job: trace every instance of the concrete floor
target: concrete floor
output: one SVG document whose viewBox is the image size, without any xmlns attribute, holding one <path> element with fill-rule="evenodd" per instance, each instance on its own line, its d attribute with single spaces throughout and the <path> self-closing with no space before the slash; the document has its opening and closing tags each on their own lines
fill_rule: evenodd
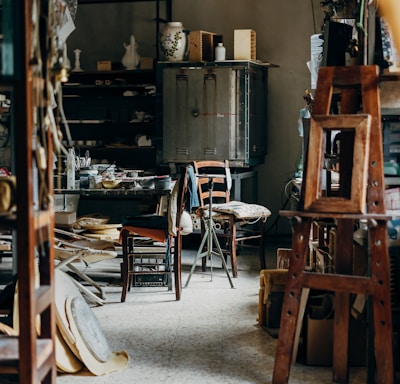
<svg viewBox="0 0 400 384">
<path fill-rule="evenodd" d="M 184 288 L 181 301 L 176 302 L 174 293 L 163 287 L 132 288 L 125 303 L 120 303 L 119 270 L 119 260 L 114 260 L 102 272 L 100 264 L 95 265 L 97 275 L 105 273 L 107 302 L 104 306 L 93 308 L 112 349 L 116 351 L 125 350 L 129 353 L 130 361 L 127 368 L 101 377 L 70 375 L 59 375 L 56 383 L 123 383 L 138 382 L 154 384 L 215 383 L 271 383 L 276 344 L 277 340 L 257 325 L 259 278 L 259 266 L 257 252 L 243 249 L 238 259 L 239 277 L 233 280 L 235 289 L 231 289 L 224 271 L 220 269 L 218 260 L 214 259 L 213 278 L 210 282 L 210 270 L 203 274 L 199 266 L 192 277 L 188 288 Z M 289 383 L 332 383 L 332 371 L 330 367 L 311 367 L 298 363 L 293 366 Z M 183 283 L 185 283 L 197 249 L 192 249 L 185 249 L 183 256 Z M 275 268 L 276 247 L 287 246 L 287 238 L 279 242 L 269 242 L 267 249 L 269 268 Z M 351 368 L 350 383 L 366 383 L 365 368 Z M 117 274 L 110 279 L 107 275 L 111 272 Z"/>
<path fill-rule="evenodd" d="M 177 384 L 194 383 L 264 384 L 271 383 L 276 344 L 277 340 L 257 324 L 259 280 L 259 266 L 257 252 L 243 249 L 238 257 L 239 277 L 233 280 L 235 288 L 231 289 L 227 278 L 218 260 L 214 258 L 213 278 L 210 282 L 210 269 L 204 274 L 198 266 L 192 277 L 189 286 L 183 289 L 182 299 L 176 302 L 174 292 L 164 287 L 132 287 L 125 303 L 120 303 L 120 259 L 90 265 L 86 271 L 103 285 L 106 296 L 106 305 L 92 307 L 93 312 L 98 319 L 109 346 L 114 351 L 126 350 L 130 358 L 127 368 L 101 376 L 94 376 L 86 371 L 75 374 L 58 374 L 57 384 L 116 383 Z M 330 367 L 313 367 L 297 363 L 292 368 L 289 383 L 319 383 L 332 383 L 332 371 Z M 268 257 L 267 268 L 275 268 L 276 248 L 289 245 L 285 239 L 268 242 L 267 251 Z M 183 256 L 183 283 L 185 283 L 196 253 L 196 247 L 185 249 Z M 366 368 L 358 367 L 350 370 L 350 383 L 366 383 Z"/>
</svg>

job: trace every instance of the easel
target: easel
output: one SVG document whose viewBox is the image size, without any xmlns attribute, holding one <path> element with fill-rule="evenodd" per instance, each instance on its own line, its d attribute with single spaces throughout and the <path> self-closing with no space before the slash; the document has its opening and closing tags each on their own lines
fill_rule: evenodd
<svg viewBox="0 0 400 384">
<path fill-rule="evenodd" d="M 208 212 L 208 217 L 201 216 L 206 229 L 197 253 L 194 261 L 189 275 L 184 288 L 188 287 L 191 277 L 196 267 L 197 261 L 202 259 L 203 257 L 207 256 L 207 258 L 211 260 L 211 280 L 212 282 L 213 271 L 212 256 L 214 255 L 220 258 L 224 269 L 228 278 L 231 288 L 234 288 L 234 286 L 228 270 L 224 256 L 217 237 L 215 228 L 215 224 L 212 218 L 212 193 L 214 185 L 213 178 L 217 177 L 220 178 L 226 176 L 218 174 L 219 175 L 199 175 L 196 177 L 203 178 L 208 178 L 209 203 Z M 207 250 L 203 252 L 202 251 L 206 242 L 207 240 Z M 218 252 L 214 251 L 213 243 L 215 243 L 217 251 Z"/>
<path fill-rule="evenodd" d="M 353 67 L 320 67 L 311 123 L 309 143 L 321 136 L 319 131 L 324 124 L 331 125 L 336 121 L 337 125 L 344 128 L 351 124 L 356 125 L 355 135 L 346 133 L 341 141 L 340 168 L 340 189 L 337 197 L 322 196 L 320 175 L 322 171 L 323 148 L 309 146 L 305 165 L 299 211 L 283 211 L 280 215 L 291 217 L 293 225 L 292 250 L 284 299 L 273 376 L 273 384 L 283 384 L 288 382 L 293 355 L 297 347 L 296 335 L 301 325 L 304 308 L 301 304 L 309 289 L 321 289 L 335 292 L 335 306 L 333 358 L 333 382 L 338 383 L 348 383 L 348 350 L 350 307 L 350 294 L 365 294 L 372 298 L 371 312 L 374 318 L 369 327 L 373 327 L 376 377 L 377 384 L 392 384 L 394 379 L 392 340 L 392 321 L 390 287 L 390 269 L 388 252 L 386 223 L 389 218 L 385 212 L 384 197 L 384 184 L 380 103 L 378 91 L 378 68 L 374 66 L 357 66 Z M 311 225 L 314 219 L 329 218 L 336 220 L 337 229 L 336 233 L 338 250 L 335 262 L 335 274 L 305 272 Z M 368 222 L 370 272 L 368 277 L 352 275 L 352 251 L 354 221 L 363 219 Z M 330 115 L 333 92 L 341 91 L 341 113 L 346 115 Z M 364 117 L 361 138 L 357 134 L 359 123 L 352 120 L 358 111 L 360 96 L 362 103 Z M 357 151 L 352 149 L 357 146 L 365 150 L 360 160 Z M 360 169 L 366 177 L 359 177 Z M 375 366 L 371 360 L 367 366 Z M 355 173 L 354 166 L 358 167 Z"/>
</svg>

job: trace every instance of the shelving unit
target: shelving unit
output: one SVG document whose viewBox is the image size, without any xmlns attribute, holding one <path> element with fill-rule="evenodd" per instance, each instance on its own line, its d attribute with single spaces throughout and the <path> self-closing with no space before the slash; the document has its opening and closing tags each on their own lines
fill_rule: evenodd
<svg viewBox="0 0 400 384">
<path fill-rule="evenodd" d="M 158 62 L 159 58 L 158 40 L 161 28 L 160 25 L 167 22 L 172 20 L 172 0 L 79 0 L 79 5 L 90 4 L 95 4 L 118 3 L 146 2 L 154 2 L 156 7 L 155 12 L 155 20 L 156 24 L 155 35 L 156 59 Z M 164 13 L 165 17 L 161 17 L 161 4 L 165 5 L 164 6 Z"/>
<path fill-rule="evenodd" d="M 54 263 L 53 230 L 54 216 L 51 200 L 53 175 L 52 170 L 52 131 L 48 128 L 39 139 L 38 135 L 39 125 L 44 122 L 34 118 L 34 112 L 45 111 L 49 101 L 45 105 L 39 104 L 38 94 L 43 102 L 45 93 L 44 88 L 36 88 L 46 76 L 47 52 L 43 47 L 41 61 L 33 62 L 33 57 L 38 51 L 32 48 L 34 40 L 40 44 L 46 41 L 48 30 L 42 26 L 35 31 L 35 23 L 49 15 L 52 9 L 47 2 L 38 2 L 38 9 L 34 10 L 31 0 L 8 0 L 2 2 L 1 17 L 8 22 L 2 24 L 2 32 L 10 44 L 7 48 L 12 55 L 12 59 L 6 63 L 2 61 L 0 85 L 1 91 L 10 96 L 11 103 L 9 124 L 12 138 L 11 147 L 14 155 L 13 170 L 17 183 L 15 194 L 16 211 L 0 216 L 0 228 L 12 230 L 15 241 L 13 252 L 18 277 L 17 294 L 18 304 L 14 313 L 14 319 L 18 316 L 17 328 L 15 320 L 13 326 L 19 330 L 19 336 L 0 336 L 0 376 L 9 374 L 18 375 L 18 382 L 26 384 L 47 383 L 55 383 L 56 377 L 55 350 L 55 336 L 56 330 L 54 296 Z M 40 170 L 35 166 L 40 157 Z"/>
<path fill-rule="evenodd" d="M 155 125 L 157 103 L 156 98 L 156 75 L 155 70 L 122 70 L 114 67 L 112 71 L 72 72 L 69 77 L 69 81 L 63 88 L 65 114 L 75 146 L 79 148 L 79 152 L 83 154 L 89 149 L 92 159 L 113 162 L 122 167 L 140 169 L 154 169 L 161 160 L 162 154 L 162 131 Z M 151 2 L 155 4 L 155 33 L 156 61 L 159 60 L 158 41 L 162 24 L 172 20 L 172 0 L 80 0 L 78 5 L 105 4 L 116 3 Z M 135 112 L 141 110 L 146 113 L 143 121 L 138 121 Z M 140 137 L 147 142 L 144 146 L 137 141 Z"/>
<path fill-rule="evenodd" d="M 63 86 L 63 100 L 65 114 L 72 137 L 74 141 L 73 145 L 78 148 L 82 156 L 88 149 L 92 158 L 101 161 L 114 162 L 121 167 L 136 169 L 147 169 L 156 167 L 161 149 L 162 132 L 158 132 L 155 121 L 156 117 L 156 95 L 155 72 L 151 70 L 121 70 L 119 71 L 71 72 L 68 83 Z M 135 113 L 143 111 L 143 120 Z M 145 146 L 140 142 L 145 141 Z"/>
</svg>

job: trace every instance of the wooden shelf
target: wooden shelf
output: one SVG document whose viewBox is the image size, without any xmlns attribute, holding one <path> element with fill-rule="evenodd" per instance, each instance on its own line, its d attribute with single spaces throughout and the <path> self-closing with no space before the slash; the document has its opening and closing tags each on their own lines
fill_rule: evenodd
<svg viewBox="0 0 400 384">
<path fill-rule="evenodd" d="M 49 8 L 44 6 L 45 0 L 39 0 L 37 8 L 37 20 L 33 20 L 32 2 L 27 0 L 9 1 L 9 15 L 2 14 L 2 18 L 9 16 L 16 19 L 3 31 L 18 58 L 7 81 L 2 78 L 0 89 L 6 87 L 10 94 L 10 129 L 13 133 L 10 143 L 10 148 L 16 156 L 11 171 L 16 178 L 18 187 L 14 193 L 16 210 L 7 215 L 0 216 L 0 227 L 12 231 L 17 235 L 12 247 L 15 264 L 18 277 L 18 307 L 14 315 L 18 320 L 18 336 L 0 336 L 0 374 L 9 374 L 18 375 L 19 382 L 24 384 L 55 383 L 56 379 L 55 338 L 56 334 L 56 322 L 54 296 L 54 268 L 53 209 L 51 204 L 47 204 L 47 197 L 42 191 L 52 192 L 53 178 L 52 158 L 53 152 L 53 140 L 51 131 L 37 132 L 38 127 L 43 127 L 42 116 L 53 101 L 33 97 L 37 92 L 34 84 L 44 84 L 39 74 L 44 72 L 38 63 L 36 69 L 32 70 L 32 36 L 35 22 L 48 17 Z M 38 152 L 34 150 L 40 147 L 44 149 L 46 162 L 39 171 L 36 168 Z M 49 62 L 47 46 L 37 47 L 42 56 L 37 62 L 45 64 Z M 38 44 L 47 44 L 49 40 L 48 31 L 44 28 L 39 31 Z M 33 184 L 37 188 L 40 210 L 36 210 Z M 37 329 L 37 319 L 40 319 L 40 336 Z M 12 29 L 18 24 L 18 33 Z"/>
<path fill-rule="evenodd" d="M 88 4 L 98 4 L 117 3 L 123 3 L 142 2 L 153 2 L 156 0 L 79 0 L 79 5 Z M 171 0 L 157 0 L 161 2 L 169 1 Z"/>
<path fill-rule="evenodd" d="M 284 210 L 279 212 L 280 215 L 286 217 L 301 217 L 322 218 L 345 219 L 349 219 L 358 220 L 362 219 L 377 220 L 390 220 L 391 216 L 386 214 L 362 213 L 342 213 L 338 212 L 334 213 L 328 212 L 301 211 L 294 211 Z"/>
<path fill-rule="evenodd" d="M 18 374 L 19 352 L 19 340 L 18 336 L 0 336 L 0 374 Z M 53 349 L 53 344 L 51 339 L 38 339 L 36 344 L 37 364 L 38 373 L 41 380 L 47 372 L 47 366 L 50 359 L 51 361 L 51 356 Z"/>
</svg>

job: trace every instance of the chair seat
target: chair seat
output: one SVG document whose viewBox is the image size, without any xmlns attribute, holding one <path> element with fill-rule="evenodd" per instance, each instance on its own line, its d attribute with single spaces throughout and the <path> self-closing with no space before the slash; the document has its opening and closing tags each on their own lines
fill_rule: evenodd
<svg viewBox="0 0 400 384">
<path fill-rule="evenodd" d="M 123 221 L 123 225 L 126 226 L 140 227 L 144 228 L 163 229 L 167 228 L 168 222 L 168 218 L 165 216 L 150 214 L 151 215 L 131 216 L 125 217 Z"/>
<path fill-rule="evenodd" d="M 271 211 L 267 208 L 261 205 L 255 204 L 250 204 L 238 201 L 229 201 L 231 202 L 214 204 L 212 206 L 212 211 L 217 214 L 213 218 L 223 217 L 223 214 L 233 214 L 237 219 L 244 220 L 246 219 L 251 220 L 260 219 L 264 221 L 271 215 Z M 208 205 L 207 205 L 202 209 L 205 215 L 208 214 Z"/>
<path fill-rule="evenodd" d="M 126 225 L 125 225 L 121 228 L 125 229 L 131 233 L 135 233 L 141 236 L 146 237 L 152 238 L 153 240 L 158 241 L 164 243 L 166 242 L 167 236 L 166 228 L 162 229 L 152 228 L 141 227 Z M 120 238 L 120 242 L 122 242 L 121 237 Z"/>
</svg>

